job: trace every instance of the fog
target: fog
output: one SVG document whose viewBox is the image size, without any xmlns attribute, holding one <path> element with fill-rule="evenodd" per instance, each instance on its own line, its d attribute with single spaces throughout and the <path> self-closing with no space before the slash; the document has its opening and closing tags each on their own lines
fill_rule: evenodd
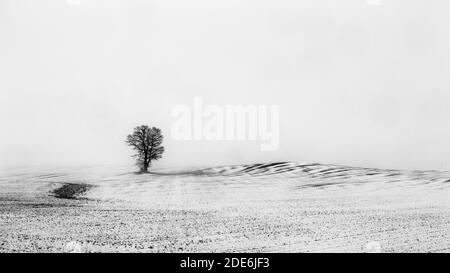
<svg viewBox="0 0 450 273">
<path fill-rule="evenodd" d="M 166 152 L 156 166 L 214 165 L 277 161 L 317 162 L 373 167 L 411 169 L 450 169 L 450 2 L 442 0 L 316 0 L 304 1 L 262 0 L 145 1 L 129 0 L 0 0 L 0 166 L 7 168 L 14 166 L 124 164 L 132 163 L 131 149 L 125 145 L 125 137 L 137 125 L 146 124 L 161 128 L 165 136 Z M 172 109 L 179 104 L 192 105 L 194 97 L 201 97 L 204 103 L 222 106 L 229 104 L 280 105 L 279 148 L 273 152 L 261 151 L 259 141 L 180 141 L 172 138 L 170 132 L 175 119 L 170 115 Z"/>
</svg>

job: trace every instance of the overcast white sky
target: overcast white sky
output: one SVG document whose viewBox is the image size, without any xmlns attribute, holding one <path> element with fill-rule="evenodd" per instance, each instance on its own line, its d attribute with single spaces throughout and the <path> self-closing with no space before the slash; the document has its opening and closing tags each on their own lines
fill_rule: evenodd
<svg viewBox="0 0 450 273">
<path fill-rule="evenodd" d="M 362 166 L 413 169 L 450 169 L 450 2 L 445 0 L 317 0 L 302 1 L 266 0 L 141 1 L 134 0 L 0 0 L 0 166 L 26 165 L 109 164 L 132 162 L 129 147 L 125 146 L 124 139 L 134 126 L 144 124 L 160 127 L 165 134 L 166 153 L 157 166 L 232 164 L 274 160 L 333 163 Z M 170 129 L 174 120 L 169 111 L 177 104 L 192 104 L 193 96 L 202 96 L 205 104 L 280 104 L 280 148 L 273 152 L 260 152 L 260 142 L 231 142 L 175 141 L 171 139 Z"/>
</svg>

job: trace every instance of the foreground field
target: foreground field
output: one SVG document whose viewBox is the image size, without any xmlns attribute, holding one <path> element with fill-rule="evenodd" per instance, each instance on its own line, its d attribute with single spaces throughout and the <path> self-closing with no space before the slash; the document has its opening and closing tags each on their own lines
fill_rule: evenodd
<svg viewBox="0 0 450 273">
<path fill-rule="evenodd" d="M 150 174 L 137 174 L 114 168 L 90 168 L 38 171 L 15 169 L 3 173 L 0 177 L 0 252 L 62 252 L 67 251 L 120 252 L 365 252 L 370 251 L 393 252 L 450 252 L 450 173 L 434 171 L 422 172 L 369 169 L 317 164 L 275 163 L 199 169 L 195 170 L 159 170 Z M 82 193 L 86 184 L 87 191 L 75 198 L 58 198 L 53 191 L 71 183 Z"/>
</svg>

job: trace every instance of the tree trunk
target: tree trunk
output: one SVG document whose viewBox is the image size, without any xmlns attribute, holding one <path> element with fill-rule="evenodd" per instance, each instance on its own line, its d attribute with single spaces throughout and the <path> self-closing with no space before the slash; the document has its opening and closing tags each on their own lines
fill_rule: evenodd
<svg viewBox="0 0 450 273">
<path fill-rule="evenodd" d="M 148 172 L 149 164 L 147 163 L 143 163 L 142 167 L 141 168 L 141 172 L 146 172 L 144 173 Z"/>
</svg>

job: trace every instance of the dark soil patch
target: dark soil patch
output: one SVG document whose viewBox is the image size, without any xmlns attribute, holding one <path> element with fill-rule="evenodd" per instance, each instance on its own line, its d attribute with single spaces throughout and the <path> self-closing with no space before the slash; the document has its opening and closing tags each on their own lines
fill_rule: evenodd
<svg viewBox="0 0 450 273">
<path fill-rule="evenodd" d="M 55 197 L 59 198 L 68 199 L 77 199 L 90 189 L 93 186 L 88 184 L 82 184 L 68 183 L 52 191 Z"/>
</svg>

